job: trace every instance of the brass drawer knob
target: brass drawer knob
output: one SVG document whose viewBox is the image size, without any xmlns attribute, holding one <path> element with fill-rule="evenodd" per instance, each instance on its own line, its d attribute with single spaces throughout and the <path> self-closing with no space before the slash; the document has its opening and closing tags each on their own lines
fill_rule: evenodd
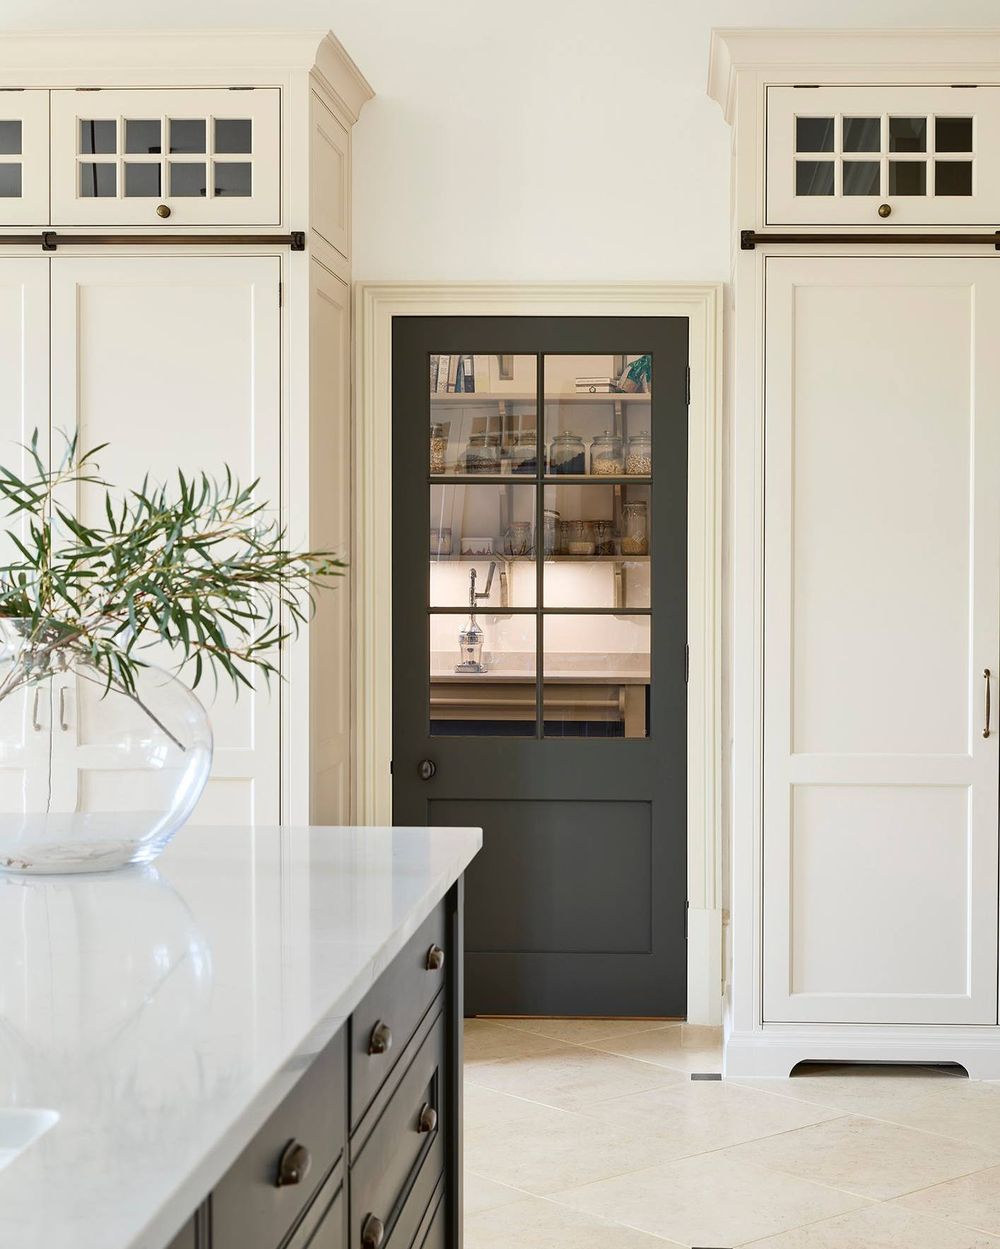
<svg viewBox="0 0 1000 1249">
<path fill-rule="evenodd" d="M 879 216 L 884 219 L 890 216 L 892 211 L 891 206 L 887 203 L 883 203 L 879 205 L 877 212 Z"/>
<path fill-rule="evenodd" d="M 434 1107 L 425 1103 L 420 1110 L 418 1118 L 417 1129 L 418 1133 L 423 1134 L 431 1133 L 436 1129 L 438 1122 L 438 1114 Z"/>
<path fill-rule="evenodd" d="M 156 214 L 160 217 L 165 219 L 171 216 L 171 210 L 169 206 L 161 203 L 156 208 Z"/>
<path fill-rule="evenodd" d="M 305 1178 L 311 1167 L 312 1160 L 308 1149 L 293 1139 L 286 1146 L 280 1157 L 275 1185 L 279 1187 L 297 1185 Z"/>
<path fill-rule="evenodd" d="M 440 970 L 444 966 L 445 956 L 444 950 L 436 944 L 432 944 L 428 951 L 426 961 L 426 969 L 432 971 Z"/>
<path fill-rule="evenodd" d="M 392 1048 L 392 1034 L 388 1025 L 379 1020 L 371 1031 L 368 1049 L 369 1055 L 383 1055 Z"/>
<path fill-rule="evenodd" d="M 385 1237 L 385 1229 L 383 1221 L 373 1214 L 369 1214 L 365 1219 L 362 1226 L 361 1239 L 362 1249 L 380 1249 Z"/>
</svg>

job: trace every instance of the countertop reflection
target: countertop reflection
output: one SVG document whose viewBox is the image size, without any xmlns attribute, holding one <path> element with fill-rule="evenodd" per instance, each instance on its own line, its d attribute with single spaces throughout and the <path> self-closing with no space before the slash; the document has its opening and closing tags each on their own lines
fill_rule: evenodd
<svg viewBox="0 0 1000 1249">
<path fill-rule="evenodd" d="M 0 1245 L 58 1249 L 161 1249 L 273 1110 L 310 1059 L 350 1014 L 370 985 L 464 870 L 482 843 L 475 829 L 185 828 L 154 867 L 87 876 L 0 877 L 0 1139 L 5 1110 L 53 1110 L 59 1119 L 5 1167 L 0 1149 Z"/>
</svg>

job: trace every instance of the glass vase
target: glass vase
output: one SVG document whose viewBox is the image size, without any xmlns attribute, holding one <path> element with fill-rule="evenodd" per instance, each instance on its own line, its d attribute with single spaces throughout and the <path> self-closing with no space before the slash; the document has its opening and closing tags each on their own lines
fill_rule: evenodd
<svg viewBox="0 0 1000 1249">
<path fill-rule="evenodd" d="M 31 629 L 30 620 L 0 619 L 0 870 L 21 873 L 59 873 L 103 871 L 155 859 L 194 810 L 212 767 L 212 734 L 206 711 L 196 696 L 174 676 L 153 664 L 139 668 L 133 689 L 107 679 L 86 654 L 75 650 L 58 624 Z"/>
</svg>

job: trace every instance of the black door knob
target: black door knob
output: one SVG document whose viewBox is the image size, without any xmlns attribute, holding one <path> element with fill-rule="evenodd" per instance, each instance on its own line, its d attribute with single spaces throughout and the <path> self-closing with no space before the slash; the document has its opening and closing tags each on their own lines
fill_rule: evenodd
<svg viewBox="0 0 1000 1249">
<path fill-rule="evenodd" d="M 426 781 L 431 779 L 436 773 L 436 765 L 432 760 L 424 759 L 418 765 L 418 774 L 420 778 Z"/>
<path fill-rule="evenodd" d="M 277 1187 L 297 1185 L 305 1178 L 311 1166 L 311 1155 L 305 1147 L 292 1139 L 285 1148 L 279 1161 L 277 1175 L 275 1183 Z"/>
</svg>

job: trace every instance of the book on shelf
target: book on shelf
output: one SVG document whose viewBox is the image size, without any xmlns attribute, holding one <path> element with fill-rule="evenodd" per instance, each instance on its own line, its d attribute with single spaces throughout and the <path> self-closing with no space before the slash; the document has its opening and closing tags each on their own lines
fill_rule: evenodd
<svg viewBox="0 0 1000 1249">
<path fill-rule="evenodd" d="M 448 373 L 450 366 L 451 356 L 446 354 L 441 354 L 437 356 L 437 367 L 434 390 L 439 394 L 447 392 Z"/>
</svg>

